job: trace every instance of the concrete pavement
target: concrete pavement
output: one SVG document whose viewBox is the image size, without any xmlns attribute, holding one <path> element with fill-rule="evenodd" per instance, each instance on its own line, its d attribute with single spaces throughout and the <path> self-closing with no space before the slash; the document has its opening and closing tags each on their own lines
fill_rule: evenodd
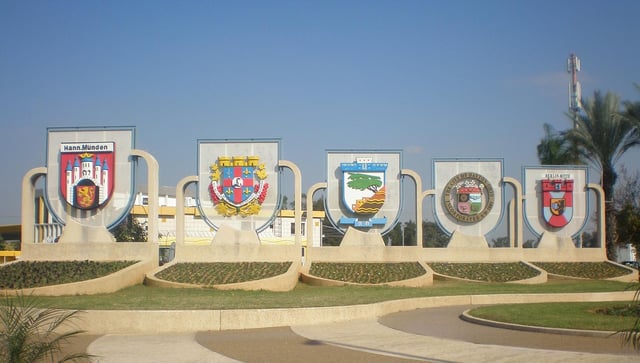
<svg viewBox="0 0 640 363">
<path fill-rule="evenodd" d="M 623 349 L 615 342 L 592 337 L 586 341 L 581 337 L 514 331 L 477 325 L 462 321 L 457 317 L 467 306 L 448 307 L 425 309 L 393 314 L 377 319 L 364 319 L 342 322 L 274 328 L 171 334 L 139 335 L 104 335 L 93 341 L 87 348 L 87 352 L 99 356 L 93 361 L 103 363 L 150 362 L 301 362 L 406 362 L 417 361 L 440 362 L 617 362 L 636 362 L 640 360 L 640 355 L 629 349 Z"/>
</svg>

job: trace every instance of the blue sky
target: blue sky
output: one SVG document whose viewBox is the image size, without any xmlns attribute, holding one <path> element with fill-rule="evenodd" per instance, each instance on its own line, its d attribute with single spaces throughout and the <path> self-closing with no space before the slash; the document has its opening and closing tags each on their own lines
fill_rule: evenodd
<svg viewBox="0 0 640 363">
<path fill-rule="evenodd" d="M 24 1 L 0 0 L 0 163 L 0 224 L 19 222 L 20 181 L 27 170 L 45 165 L 46 127 L 136 125 L 136 147 L 154 154 L 160 165 L 161 185 L 174 186 L 183 177 L 196 174 L 196 140 L 223 138 L 281 138 L 282 158 L 296 163 L 303 172 L 303 189 L 325 179 L 326 149 L 403 149 L 403 166 L 421 174 L 426 188 L 431 188 L 431 159 L 453 157 L 504 158 L 505 175 L 520 178 L 521 166 L 538 164 L 535 151 L 546 121 L 561 130 L 570 126 L 567 117 L 569 76 L 566 71 L 566 58 L 574 52 L 582 59 L 581 81 L 584 96 L 591 96 L 596 89 L 615 92 L 624 100 L 640 100 L 640 94 L 632 84 L 640 82 L 637 15 L 640 11 L 640 2 L 633 0 L 590 1 L 106 1 Z M 639 164 L 640 153 L 634 151 L 622 161 L 631 168 Z"/>
</svg>

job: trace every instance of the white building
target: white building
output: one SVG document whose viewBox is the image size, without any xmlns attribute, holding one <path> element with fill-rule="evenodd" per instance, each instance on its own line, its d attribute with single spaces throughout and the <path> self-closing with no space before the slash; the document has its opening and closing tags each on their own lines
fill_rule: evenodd
<svg viewBox="0 0 640 363">
<path fill-rule="evenodd" d="M 215 229 L 210 226 L 203 220 L 194 197 L 186 196 L 185 201 L 185 243 L 196 244 L 210 244 L 215 234 Z M 281 210 L 270 226 L 259 233 L 260 241 L 265 244 L 295 244 L 295 225 L 294 210 Z M 159 239 L 161 245 L 169 245 L 177 240 L 175 235 L 176 227 L 176 197 L 166 194 L 159 196 L 159 221 L 158 225 Z M 131 212 L 138 222 L 145 226 L 148 221 L 148 195 L 139 192 L 135 197 L 134 206 Z M 324 211 L 313 211 L 313 237 L 314 245 L 320 246 L 322 235 L 322 221 L 324 217 Z M 302 244 L 306 246 L 306 212 L 303 212 L 301 229 L 302 233 Z"/>
<path fill-rule="evenodd" d="M 627 244 L 617 247 L 617 262 L 634 261 L 636 261 L 636 251 L 635 247 L 631 244 Z"/>
</svg>

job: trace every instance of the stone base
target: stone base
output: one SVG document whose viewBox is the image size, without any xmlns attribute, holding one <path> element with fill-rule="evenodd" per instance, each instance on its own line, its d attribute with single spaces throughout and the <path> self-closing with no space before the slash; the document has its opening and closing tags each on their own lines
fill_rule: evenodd
<svg viewBox="0 0 640 363">
<path fill-rule="evenodd" d="M 466 235 L 459 231 L 455 231 L 452 236 L 447 247 L 450 248 L 490 248 L 484 236 L 478 236 Z"/>
<path fill-rule="evenodd" d="M 379 233 L 373 233 L 363 232 L 349 226 L 342 240 L 340 245 L 341 247 L 358 246 L 365 246 L 369 247 L 374 246 L 385 247 L 384 241 L 382 237 Z"/>
<path fill-rule="evenodd" d="M 574 249 L 576 248 L 574 244 L 572 239 L 569 237 L 558 236 L 552 233 L 544 232 L 539 241 L 537 248 L 542 248 L 565 249 Z"/>
<path fill-rule="evenodd" d="M 66 222 L 58 242 L 59 243 L 103 243 L 101 242 L 109 243 L 116 242 L 112 234 L 103 226 L 85 226 L 71 219 Z"/>
<path fill-rule="evenodd" d="M 236 229 L 227 225 L 222 225 L 214 237 L 212 243 L 214 245 L 253 245 L 258 246 L 261 244 L 258 236 L 255 231 L 244 231 Z"/>
</svg>

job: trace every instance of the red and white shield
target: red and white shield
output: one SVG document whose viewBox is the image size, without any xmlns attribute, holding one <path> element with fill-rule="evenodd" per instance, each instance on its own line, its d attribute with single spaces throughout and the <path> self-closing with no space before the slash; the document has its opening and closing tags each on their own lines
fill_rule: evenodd
<svg viewBox="0 0 640 363">
<path fill-rule="evenodd" d="M 543 217 L 547 224 L 552 227 L 558 228 L 566 226 L 571 220 L 573 216 L 573 180 L 569 179 L 546 179 L 541 181 L 543 198 Z"/>
<path fill-rule="evenodd" d="M 112 195 L 115 179 L 115 142 L 91 142 L 83 143 L 75 142 L 73 143 L 62 143 L 60 147 L 60 192 L 64 200 L 70 205 L 76 208 L 85 210 L 98 208 L 106 203 Z"/>
</svg>

